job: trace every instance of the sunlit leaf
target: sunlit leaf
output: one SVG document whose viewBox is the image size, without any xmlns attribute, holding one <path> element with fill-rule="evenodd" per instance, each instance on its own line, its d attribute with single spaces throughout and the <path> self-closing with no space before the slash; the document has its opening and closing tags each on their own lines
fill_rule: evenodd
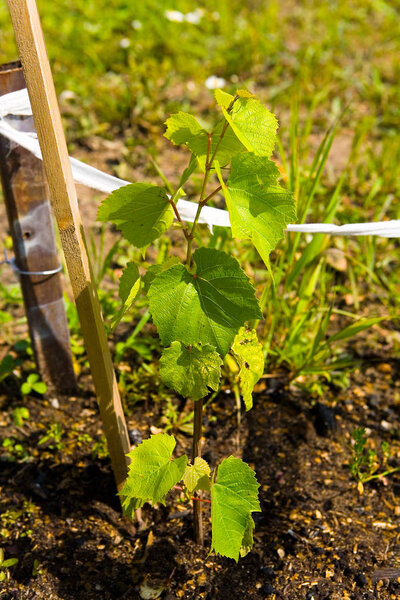
<svg viewBox="0 0 400 600">
<path fill-rule="evenodd" d="M 187 465 L 183 478 L 183 482 L 186 487 L 191 494 L 196 490 L 204 490 L 206 491 L 210 489 L 210 483 L 209 479 L 210 473 L 210 468 L 208 464 L 204 459 L 200 457 L 195 457 L 193 465 Z"/>
<path fill-rule="evenodd" d="M 104 200 L 99 208 L 97 217 L 100 221 L 113 223 L 120 229 L 124 237 L 136 247 L 141 249 L 145 248 L 170 228 L 174 218 L 174 214 L 166 193 L 165 189 L 155 185 L 142 183 L 135 183 L 123 187 L 115 191 Z"/>
<path fill-rule="evenodd" d="M 227 353 L 238 330 L 249 319 L 260 318 L 261 314 L 254 290 L 249 280 L 240 267 L 236 259 L 220 251 L 207 248 L 202 248 L 195 251 L 193 258 L 196 268 L 195 273 L 189 272 L 184 265 L 175 265 L 155 277 L 148 292 L 150 311 L 164 347 L 178 340 L 187 346 L 199 343 L 212 345 L 223 357 Z"/>
<path fill-rule="evenodd" d="M 265 263 L 269 262 L 269 255 L 283 236 L 286 225 L 295 220 L 295 205 L 293 195 L 278 184 L 277 179 L 279 175 L 278 169 L 274 163 L 266 158 L 249 153 L 241 153 L 232 158 L 231 173 L 225 186 L 219 169 L 218 172 L 229 212 L 233 236 L 239 239 L 251 239 Z"/>
<path fill-rule="evenodd" d="M 148 501 L 165 503 L 166 494 L 171 490 L 176 483 L 182 479 L 187 463 L 186 454 L 176 459 L 172 459 L 172 454 L 176 444 L 175 439 L 167 434 L 157 434 L 144 441 L 136 447 L 128 454 L 130 461 L 128 475 L 120 494 L 124 499 L 125 510 L 132 512 Z"/>
<path fill-rule="evenodd" d="M 219 90 L 216 94 L 216 99 L 221 108 L 225 118 L 231 126 L 234 133 L 248 151 L 260 156 L 270 157 L 274 149 L 276 141 L 276 133 L 278 126 L 277 118 L 261 103 L 242 89 L 228 113 L 228 100 L 233 101 L 234 97 Z"/>
<path fill-rule="evenodd" d="M 253 519 L 249 516 L 246 529 L 243 537 L 242 544 L 240 550 L 240 555 L 242 558 L 248 554 L 251 550 L 253 546 L 253 533 L 255 525 Z"/>
<path fill-rule="evenodd" d="M 256 331 L 252 330 L 248 330 L 241 328 L 236 336 L 232 347 L 232 351 L 239 365 L 239 380 L 240 390 L 247 410 L 251 409 L 253 404 L 252 393 L 255 385 L 263 374 L 264 370 L 264 357 L 263 348 L 258 340 Z"/>
<path fill-rule="evenodd" d="M 170 117 L 166 122 L 167 126 L 165 137 L 174 143 L 180 145 L 186 145 L 196 157 L 201 168 L 204 172 L 209 144 L 209 133 L 204 129 L 192 115 L 180 112 Z M 226 130 L 222 139 L 220 138 L 224 124 L 222 120 L 216 127 L 212 134 L 210 142 L 209 159 L 214 155 L 214 151 L 217 149 L 215 157 L 222 166 L 228 164 L 234 155 L 245 150 L 243 145 L 232 131 L 230 127 Z M 192 163 L 190 169 L 194 167 Z M 185 176 L 190 174 L 190 170 Z"/>
<path fill-rule="evenodd" d="M 145 275 L 142 278 L 144 286 L 144 291 L 147 293 L 152 282 L 157 275 L 173 266 L 173 265 L 180 264 L 179 258 L 175 256 L 171 256 L 162 263 L 153 265 L 148 268 Z"/>
<path fill-rule="evenodd" d="M 139 295 L 142 287 L 142 283 L 140 277 L 138 268 L 136 264 L 130 261 L 126 266 L 121 276 L 119 284 L 119 295 L 122 301 L 122 306 L 118 312 L 113 318 L 111 322 L 111 328 L 114 329 L 135 301 Z"/>
<path fill-rule="evenodd" d="M 209 393 L 209 389 L 218 390 L 221 373 L 221 366 L 222 362 L 220 357 L 213 346 L 196 344 L 186 348 L 181 342 L 174 341 L 169 348 L 164 349 L 160 361 L 160 376 L 165 384 L 184 397 L 189 397 L 193 400 L 197 400 L 204 397 Z"/>
<path fill-rule="evenodd" d="M 232 456 L 223 460 L 218 469 L 216 480 L 211 487 L 212 550 L 221 555 L 238 560 L 240 552 L 243 547 L 249 548 L 252 541 L 252 528 L 249 522 L 252 512 L 261 512 L 258 497 L 258 491 L 259 485 L 256 479 L 254 471 L 245 463 L 239 459 Z"/>
</svg>

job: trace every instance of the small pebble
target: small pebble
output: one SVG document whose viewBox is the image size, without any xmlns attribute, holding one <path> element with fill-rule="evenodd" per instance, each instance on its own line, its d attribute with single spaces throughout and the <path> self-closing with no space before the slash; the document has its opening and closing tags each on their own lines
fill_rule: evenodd
<svg viewBox="0 0 400 600">
<path fill-rule="evenodd" d="M 273 567 L 267 566 L 262 566 L 260 569 L 260 570 L 262 574 L 265 578 L 273 578 L 274 576 L 274 571 Z"/>
<path fill-rule="evenodd" d="M 261 588 L 260 592 L 263 594 L 268 595 L 276 594 L 276 591 L 274 587 L 270 583 L 267 583 Z"/>
<path fill-rule="evenodd" d="M 317 434 L 324 437 L 335 431 L 337 427 L 336 418 L 334 411 L 326 405 L 318 403 L 313 407 L 314 421 L 314 426 Z"/>
<path fill-rule="evenodd" d="M 137 429 L 129 429 L 128 432 L 129 439 L 131 444 L 136 446 L 142 442 L 142 436 L 139 430 Z"/>
<path fill-rule="evenodd" d="M 359 573 L 355 575 L 355 582 L 359 587 L 363 587 L 369 584 L 368 583 L 366 576 L 362 573 Z"/>
<path fill-rule="evenodd" d="M 379 398 L 377 394 L 373 393 L 374 394 L 370 394 L 368 398 L 368 403 L 369 403 L 371 407 L 375 408 L 379 406 Z"/>
<path fill-rule="evenodd" d="M 56 409 L 59 409 L 60 407 L 60 406 L 59 402 L 57 398 L 51 398 L 50 401 L 51 406 Z"/>
</svg>

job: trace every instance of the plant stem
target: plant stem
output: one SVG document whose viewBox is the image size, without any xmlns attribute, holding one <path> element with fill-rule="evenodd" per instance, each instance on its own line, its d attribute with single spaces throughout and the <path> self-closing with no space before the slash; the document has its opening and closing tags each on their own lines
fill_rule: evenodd
<svg viewBox="0 0 400 600">
<path fill-rule="evenodd" d="M 172 207 L 176 217 L 179 223 L 181 224 L 182 228 L 184 234 L 186 239 L 189 240 L 189 231 L 187 227 L 183 222 L 181 218 L 175 202 L 174 199 L 176 195 L 175 193 L 174 195 L 169 198 L 168 199 Z"/>
<path fill-rule="evenodd" d="M 221 185 L 219 186 L 205 198 L 204 199 L 201 203 L 202 206 L 205 206 L 210 199 L 215 195 L 222 190 L 222 186 Z"/>
<path fill-rule="evenodd" d="M 201 399 L 194 402 L 194 419 L 193 442 L 192 458 L 193 464 L 196 457 L 201 457 L 201 442 L 202 424 L 203 404 L 203 400 Z M 193 502 L 194 520 L 194 534 L 196 543 L 202 546 L 204 542 L 202 522 L 201 502 Z"/>
<path fill-rule="evenodd" d="M 213 163 L 221 143 L 229 126 L 228 120 L 225 122 L 220 135 L 213 152 L 211 156 L 211 150 L 212 134 L 208 134 L 208 144 L 203 183 L 197 210 L 195 217 L 189 236 L 185 236 L 188 242 L 186 264 L 190 269 L 192 257 L 192 247 L 194 235 L 201 211 L 204 205 L 217 193 L 223 188 L 220 186 L 213 192 L 209 195 L 205 197 L 206 188 Z M 238 97 L 239 96 L 235 96 L 232 101 L 227 110 L 228 114 L 232 109 L 234 104 Z"/>
<path fill-rule="evenodd" d="M 236 413 L 237 430 L 236 433 L 236 446 L 238 450 L 240 446 L 240 437 L 241 415 L 241 399 L 240 394 L 239 387 L 237 383 L 233 384 L 234 397 L 235 395 Z"/>
<path fill-rule="evenodd" d="M 387 476 L 399 471 L 400 467 L 395 467 L 397 468 L 389 469 L 381 473 L 369 476 L 368 475 L 365 479 L 361 474 L 360 480 L 363 484 L 370 481 L 374 479 L 380 479 Z"/>
<path fill-rule="evenodd" d="M 224 125 L 217 143 L 210 161 L 210 165 L 212 164 L 214 160 L 220 145 L 225 134 L 229 126 L 230 125 L 228 121 L 225 121 Z M 227 109 L 228 114 L 229 113 L 231 112 L 234 105 L 239 96 L 235 96 Z M 208 156 L 207 159 L 208 161 Z M 207 162 L 206 165 L 207 167 Z"/>
<path fill-rule="evenodd" d="M 211 504 L 211 502 L 210 500 L 192 496 L 189 498 L 193 501 L 195 501 L 207 503 Z M 183 490 L 185 489 L 180 486 L 176 485 L 172 488 L 175 489 L 179 491 L 185 491 Z"/>
<path fill-rule="evenodd" d="M 193 224 L 188 237 L 187 238 L 188 242 L 186 264 L 190 268 L 192 257 L 192 247 L 194 236 L 195 229 L 197 225 L 201 211 L 203 206 L 202 201 L 203 203 L 206 188 L 210 172 L 211 167 L 209 162 L 211 147 L 211 141 L 213 135 L 209 134 L 208 139 L 208 144 L 206 160 L 204 177 L 201 191 L 197 210 Z"/>
</svg>

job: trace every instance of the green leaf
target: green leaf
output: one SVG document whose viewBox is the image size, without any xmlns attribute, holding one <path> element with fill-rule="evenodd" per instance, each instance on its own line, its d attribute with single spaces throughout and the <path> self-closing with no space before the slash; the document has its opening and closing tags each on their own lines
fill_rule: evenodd
<svg viewBox="0 0 400 600">
<path fill-rule="evenodd" d="M 295 205 L 293 195 L 288 191 L 279 186 L 277 182 L 279 171 L 275 164 L 264 157 L 258 157 L 251 153 L 244 154 L 242 153 L 232 158 L 231 173 L 225 186 L 219 168 L 217 171 L 223 190 L 229 212 L 233 236 L 239 239 L 251 239 L 265 263 L 269 265 L 269 254 L 276 246 L 278 242 L 283 236 L 285 227 L 295 219 Z"/>
<path fill-rule="evenodd" d="M 169 229 L 174 219 L 174 214 L 166 193 L 165 189 L 155 185 L 142 183 L 135 183 L 123 187 L 115 191 L 104 200 L 98 211 L 97 220 L 114 223 L 120 229 L 124 237 L 139 249 L 144 249 L 156 239 Z"/>
<path fill-rule="evenodd" d="M 190 148 L 190 144 L 196 144 L 196 139 L 203 139 L 205 133 L 207 137 L 207 133 L 194 116 L 190 114 L 181 111 L 170 116 L 165 123 L 167 127 L 167 131 L 163 135 L 175 145 L 186 145 Z"/>
<path fill-rule="evenodd" d="M 182 187 L 188 180 L 195 170 L 197 166 L 196 156 L 192 155 L 191 155 L 190 159 L 189 164 L 183 172 L 180 179 L 179 184 L 179 188 L 183 188 Z"/>
<path fill-rule="evenodd" d="M 179 258 L 175 256 L 171 256 L 161 264 L 157 264 L 153 265 L 148 268 L 146 273 L 143 277 L 144 290 L 146 294 L 147 293 L 152 282 L 157 275 L 162 272 L 168 269 L 172 266 L 176 264 L 180 264 Z"/>
<path fill-rule="evenodd" d="M 199 343 L 213 345 L 222 356 L 226 355 L 239 328 L 249 319 L 260 318 L 261 314 L 254 289 L 236 259 L 218 250 L 206 248 L 202 248 L 195 251 L 193 258 L 196 265 L 196 273 L 190 273 L 184 265 L 176 265 L 157 275 L 151 285 L 148 293 L 150 311 L 164 347 L 175 341 L 179 341 L 187 346 Z"/>
<path fill-rule="evenodd" d="M 242 98 L 255 98 L 255 95 L 245 89 L 238 89 L 236 93 L 236 95 Z"/>
<path fill-rule="evenodd" d="M 248 520 L 246 529 L 243 537 L 242 544 L 240 550 L 240 555 L 243 559 L 251 550 L 253 546 L 253 533 L 255 525 L 253 519 L 250 517 Z"/>
<path fill-rule="evenodd" d="M 216 481 L 212 484 L 211 493 L 212 550 L 221 555 L 238 560 L 240 551 L 243 546 L 249 546 L 250 541 L 249 528 L 249 520 L 252 520 L 251 513 L 255 511 L 260 512 L 260 507 L 258 499 L 258 491 L 259 485 L 255 477 L 254 471 L 245 463 L 239 459 L 232 456 L 223 460 L 218 469 Z"/>
<path fill-rule="evenodd" d="M 176 445 L 175 438 L 166 434 L 157 434 L 144 441 L 131 451 L 128 455 L 131 461 L 127 478 L 120 494 L 130 500 L 135 499 L 133 505 L 136 509 L 148 501 L 165 503 L 165 496 L 175 484 L 182 479 L 187 463 L 186 454 L 176 459 L 172 459 L 172 453 Z M 130 506 L 125 500 L 125 504 L 129 510 Z"/>
<path fill-rule="evenodd" d="M 24 396 L 25 395 L 29 394 L 32 388 L 31 384 L 28 382 L 24 382 L 21 386 L 21 392 Z"/>
<path fill-rule="evenodd" d="M 261 103 L 246 92 L 241 91 L 229 112 L 227 110 L 234 97 L 222 92 L 223 96 L 221 94 L 216 94 L 216 99 L 221 108 L 225 118 L 231 126 L 235 134 L 248 151 L 252 152 L 256 155 L 270 157 L 274 149 L 276 141 L 276 131 L 278 127 L 278 122 L 274 115 Z"/>
<path fill-rule="evenodd" d="M 166 122 L 167 126 L 167 130 L 164 135 L 175 144 L 180 145 L 186 145 L 196 157 L 201 168 L 204 172 L 207 157 L 209 134 L 198 122 L 192 115 L 182 112 L 180 112 L 171 116 Z M 226 131 L 220 143 L 219 141 L 224 124 L 222 120 L 216 127 L 212 134 L 210 148 L 210 158 L 212 157 L 218 143 L 219 143 L 215 158 L 219 162 L 221 166 L 228 164 L 233 156 L 246 149 L 229 127 Z"/>
<path fill-rule="evenodd" d="M 1 565 L 2 568 L 8 568 L 18 564 L 19 560 L 16 558 L 9 558 L 11 559 L 6 559 Z"/>
<path fill-rule="evenodd" d="M 335 334 L 334 334 L 327 339 L 326 342 L 328 344 L 338 341 L 354 337 L 357 334 L 388 318 L 389 317 L 373 317 L 369 318 L 362 318 L 351 324 L 345 327 Z"/>
<path fill-rule="evenodd" d="M 43 382 L 37 382 L 32 384 L 32 389 L 39 394 L 44 394 L 47 390 L 47 385 Z"/>
<path fill-rule="evenodd" d="M 208 464 L 204 459 L 200 457 L 195 457 L 193 465 L 188 465 L 183 476 L 183 482 L 186 487 L 191 494 L 196 490 L 200 490 L 210 491 L 210 483 L 209 479 L 210 473 L 210 468 Z"/>
<path fill-rule="evenodd" d="M 251 409 L 253 405 L 252 392 L 256 383 L 264 373 L 264 355 L 262 346 L 258 340 L 257 335 L 255 330 L 248 330 L 241 328 L 236 337 L 232 346 L 232 351 L 239 365 L 239 381 L 241 393 L 247 410 Z"/>
<path fill-rule="evenodd" d="M 160 376 L 165 384 L 184 397 L 189 397 L 194 401 L 204 397 L 209 393 L 209 389 L 218 390 L 221 373 L 221 366 L 222 362 L 219 355 L 212 346 L 197 344 L 186 347 L 178 341 L 174 341 L 169 348 L 164 349 L 160 361 Z"/>
<path fill-rule="evenodd" d="M 131 498 L 126 496 L 122 498 L 121 504 L 124 516 L 128 517 L 132 522 L 134 519 L 136 510 L 142 506 L 143 502 L 136 498 Z"/>
<path fill-rule="evenodd" d="M 218 149 L 214 158 L 222 166 L 227 165 L 232 159 L 232 158 L 238 154 L 246 151 L 245 147 L 237 137 L 230 126 L 227 128 L 221 141 L 219 141 L 224 125 L 222 120 L 216 127 L 213 133 L 211 147 L 210 156 L 213 156 L 217 143 L 219 143 Z"/>
<path fill-rule="evenodd" d="M 4 380 L 7 376 L 11 374 L 16 365 L 16 361 L 14 359 L 11 355 L 6 355 L 0 362 L 0 382 Z"/>
<path fill-rule="evenodd" d="M 228 109 L 234 99 L 234 98 L 231 94 L 227 93 L 220 89 L 216 89 L 214 93 L 215 99 L 218 105 L 223 108 Z"/>
<path fill-rule="evenodd" d="M 113 331 L 123 317 L 133 304 L 141 292 L 142 286 L 138 268 L 136 264 L 130 261 L 126 266 L 121 276 L 119 284 L 119 295 L 122 301 L 122 305 L 119 311 L 112 319 L 110 324 Z"/>
</svg>

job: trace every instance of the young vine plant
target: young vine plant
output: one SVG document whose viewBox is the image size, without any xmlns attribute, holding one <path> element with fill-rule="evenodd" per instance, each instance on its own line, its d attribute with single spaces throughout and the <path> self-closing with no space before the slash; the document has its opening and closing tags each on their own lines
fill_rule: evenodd
<svg viewBox="0 0 400 600">
<path fill-rule="evenodd" d="M 165 137 L 176 145 L 184 145 L 191 153 L 190 160 L 180 179 L 177 189 L 170 196 L 163 187 L 147 183 L 134 183 L 116 190 L 99 207 L 98 220 L 115 224 L 126 239 L 145 254 L 147 247 L 168 230 L 175 219 L 185 238 L 186 256 L 182 263 L 177 257 L 167 257 L 164 263 L 150 266 L 141 278 L 136 263 L 128 263 L 120 279 L 119 292 L 123 306 L 112 322 L 114 327 L 141 293 L 147 293 L 150 312 L 164 348 L 160 361 L 160 375 L 166 385 L 194 402 L 193 452 L 190 463 L 186 455 L 172 457 L 176 443 L 173 436 L 161 433 L 150 437 L 131 451 L 128 477 L 120 493 L 125 512 L 130 516 L 146 502 L 165 503 L 167 493 L 174 488 L 182 489 L 193 502 L 195 536 L 198 543 L 203 543 L 201 502 L 211 502 L 212 550 L 219 554 L 237 560 L 252 548 L 254 524 L 252 513 L 259 511 L 258 484 L 254 471 L 242 460 L 232 456 L 225 458 L 213 472 L 200 453 L 203 399 L 211 390 L 218 391 L 223 361 L 228 355 L 237 362 L 239 387 L 247 410 L 252 408 L 252 391 L 264 368 L 263 352 L 255 331 L 246 325 L 262 317 L 255 289 L 236 258 L 214 248 L 193 246 L 201 211 L 218 193 L 223 195 L 228 209 L 233 237 L 240 240 L 250 239 L 269 270 L 269 255 L 283 236 L 285 226 L 296 218 L 293 195 L 279 185 L 279 169 L 271 159 L 276 139 L 277 121 L 274 115 L 247 90 L 238 90 L 235 97 L 217 89 L 215 98 L 222 115 L 212 132 L 205 130 L 193 115 L 182 112 L 172 115 L 166 122 Z M 184 186 L 197 170 L 204 176 L 193 223 L 185 223 L 180 214 L 178 200 L 184 193 Z M 206 491 L 211 499 L 203 498 Z"/>
</svg>

